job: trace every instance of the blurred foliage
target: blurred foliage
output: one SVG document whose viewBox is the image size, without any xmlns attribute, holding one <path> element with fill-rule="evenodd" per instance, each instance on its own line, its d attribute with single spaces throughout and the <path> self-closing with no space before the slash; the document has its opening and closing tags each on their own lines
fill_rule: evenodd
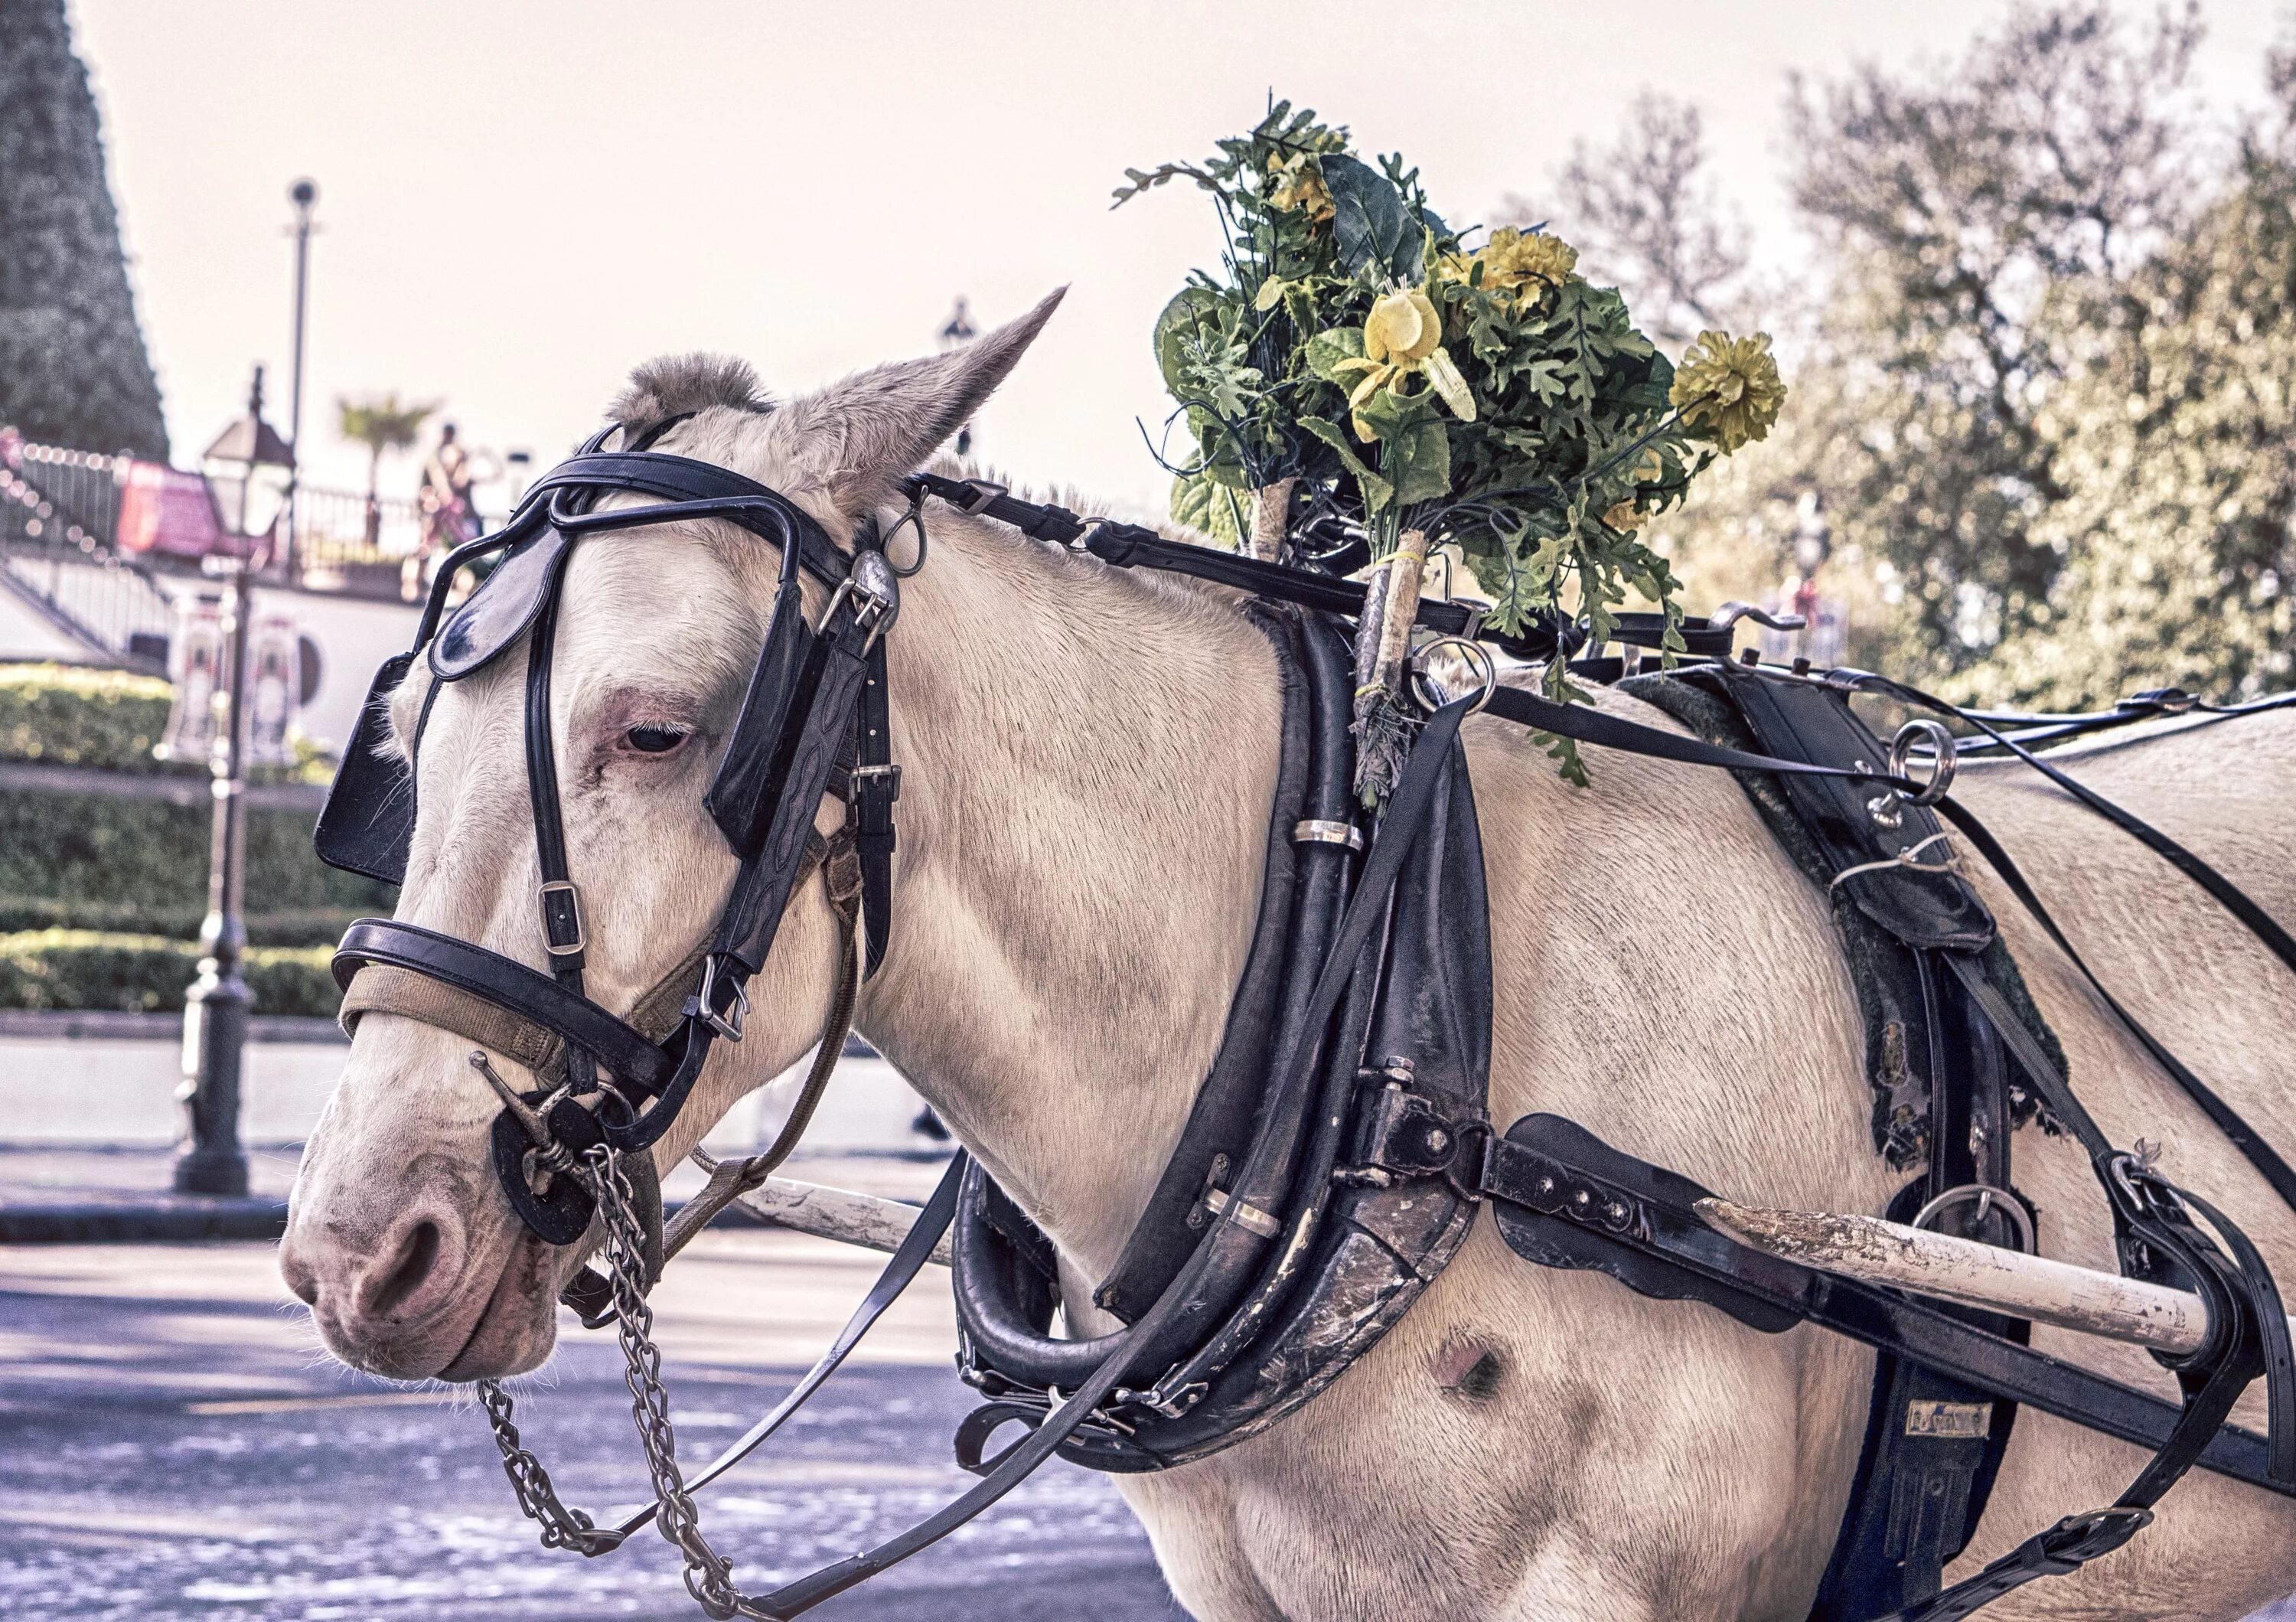
<svg viewBox="0 0 2296 1622">
<path fill-rule="evenodd" d="M 49 664 L 0 665 L 0 758 L 145 774 L 207 771 L 203 764 L 159 762 L 151 752 L 164 733 L 171 702 L 171 687 L 164 679 L 119 671 Z"/>
<path fill-rule="evenodd" d="M 2203 107 L 2190 81 L 2202 20 L 2194 7 L 2132 22 L 2101 3 L 2019 8 L 1947 69 L 1903 75 L 1867 66 L 1831 83 L 1797 85 L 1792 108 L 1792 200 L 1816 259 L 1782 338 L 1796 390 L 1772 438 L 1715 471 L 1656 537 L 1699 601 L 1775 601 L 1796 574 L 1790 548 L 1814 497 L 1832 533 L 1819 585 L 1850 610 L 1849 659 L 1982 700 L 2079 709 L 2166 682 L 2228 698 L 2288 683 L 2296 463 L 2296 50 L 2263 63 L 2267 111 L 2231 126 Z M 1783 316 L 1795 284 L 1744 270 L 1703 169 L 1695 114 L 1639 105 L 1617 147 L 1581 150 L 1560 184 L 1555 225 L 1578 240 L 1588 275 L 1619 275 L 1638 307 L 1742 321 L 1748 301 Z M 1679 208 L 1640 210 L 1620 201 L 1663 182 Z"/>
<path fill-rule="evenodd" d="M 207 806 L 176 807 L 154 799 L 0 790 L 0 918 L 193 936 L 206 907 L 210 821 Z M 311 817 L 300 811 L 255 809 L 247 815 L 245 898 L 251 934 L 300 945 L 332 940 L 350 916 L 391 911 L 391 888 L 325 867 L 310 848 Z"/>
<path fill-rule="evenodd" d="M 191 940 L 206 912 L 211 810 L 204 799 L 186 807 L 91 789 L 85 792 L 0 787 L 0 932 L 56 928 L 127 931 Z M 166 726 L 170 689 L 158 678 L 70 666 L 0 666 L 0 758 L 97 772 L 207 775 L 204 764 L 156 762 L 150 752 Z M 245 896 L 250 938 L 260 944 L 302 947 L 333 941 L 355 916 L 390 912 L 392 888 L 324 867 L 311 849 L 309 813 L 256 807 L 247 815 Z M 307 763 L 306 772 L 324 775 L 324 763 Z"/>
<path fill-rule="evenodd" d="M 0 936 L 0 1009 L 171 1012 L 182 1009 L 184 991 L 196 977 L 200 949 L 193 944 L 148 936 L 57 929 Z M 254 947 L 243 954 L 242 971 L 252 995 L 255 1013 L 333 1017 L 341 1001 L 329 971 L 330 947 L 291 949 Z"/>
</svg>

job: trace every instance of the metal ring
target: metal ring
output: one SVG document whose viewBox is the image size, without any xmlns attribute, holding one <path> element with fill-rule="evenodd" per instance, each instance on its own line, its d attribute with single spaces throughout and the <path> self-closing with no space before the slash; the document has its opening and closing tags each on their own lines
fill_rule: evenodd
<svg viewBox="0 0 2296 1622">
<path fill-rule="evenodd" d="M 924 496 L 921 489 L 913 499 L 910 509 L 880 539 L 878 549 L 886 559 L 888 567 L 897 578 L 906 579 L 920 572 L 926 560 L 929 539 L 922 520 Z M 892 563 L 890 553 L 890 543 L 905 527 L 914 527 L 918 541 L 916 558 L 912 565 L 905 569 Z"/>
<path fill-rule="evenodd" d="M 1957 740 L 1945 725 L 1931 718 L 1912 719 L 1900 728 L 1890 745 L 1886 764 L 1892 777 L 1906 778 L 1915 741 L 1924 740 L 1930 743 L 1935 763 L 1927 783 L 1917 792 L 1908 798 L 1910 803 L 1925 807 L 1934 805 L 1944 797 L 1953 782 L 1957 767 Z"/>
<path fill-rule="evenodd" d="M 2023 1203 L 2009 1192 L 1980 1182 L 1950 1187 L 1921 1207 L 1909 1225 L 1916 1228 L 1928 1227 L 1931 1218 L 1947 1208 L 1973 1201 L 1977 1206 L 1979 1221 L 1997 1208 L 2005 1216 L 2025 1254 L 2038 1254 L 2037 1240 L 2031 1218 Z"/>
<path fill-rule="evenodd" d="M 1445 635 L 1430 640 L 1414 651 L 1409 668 L 1413 687 L 1420 703 L 1431 712 L 1451 701 L 1446 688 L 1424 671 L 1424 660 L 1436 651 L 1449 645 L 1460 650 L 1460 658 L 1471 667 L 1480 666 L 1482 689 L 1468 713 L 1475 714 L 1486 707 L 1499 685 L 1495 657 L 1485 644 L 1459 635 Z"/>
</svg>

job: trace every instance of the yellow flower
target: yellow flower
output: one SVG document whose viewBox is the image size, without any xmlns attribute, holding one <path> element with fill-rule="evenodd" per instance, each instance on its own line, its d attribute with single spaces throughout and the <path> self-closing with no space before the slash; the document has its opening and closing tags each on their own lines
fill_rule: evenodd
<svg viewBox="0 0 2296 1622">
<path fill-rule="evenodd" d="M 1574 279 L 1578 251 L 1562 239 L 1542 232 L 1522 233 L 1510 226 L 1495 231 L 1487 245 L 1470 256 L 1447 255 L 1440 272 L 1447 281 L 1472 283 L 1476 266 L 1481 267 L 1480 286 L 1489 291 L 1513 291 L 1517 307 L 1527 307 L 1541 300 L 1549 291 Z"/>
<path fill-rule="evenodd" d="M 1769 349 L 1770 339 L 1766 332 L 1738 340 L 1717 331 L 1704 331 L 1685 353 L 1670 389 L 1669 401 L 1680 409 L 1685 424 L 1713 441 L 1726 455 L 1750 441 L 1766 438 L 1788 393 Z"/>
<path fill-rule="evenodd" d="M 1439 346 L 1441 324 L 1431 299 L 1422 289 L 1413 289 L 1387 294 L 1375 301 L 1363 332 L 1366 356 L 1374 362 L 1416 363 L 1423 360 Z"/>
<path fill-rule="evenodd" d="M 1271 154 L 1268 166 L 1270 183 L 1267 193 L 1269 206 L 1280 211 L 1305 210 L 1312 222 L 1320 223 L 1332 219 L 1336 210 L 1319 168 L 1308 153 L 1297 153 L 1288 160 Z"/>
<path fill-rule="evenodd" d="M 1440 342 L 1442 324 L 1432 302 L 1423 287 L 1386 293 L 1375 301 L 1363 330 L 1365 356 L 1343 360 L 1332 369 L 1339 373 L 1362 372 L 1364 375 L 1349 395 L 1357 436 L 1367 442 L 1376 437 L 1358 413 L 1382 389 L 1393 388 L 1399 393 L 1412 373 L 1423 372 L 1438 395 L 1459 420 L 1472 422 L 1476 418 L 1476 404 L 1461 373 Z"/>
</svg>

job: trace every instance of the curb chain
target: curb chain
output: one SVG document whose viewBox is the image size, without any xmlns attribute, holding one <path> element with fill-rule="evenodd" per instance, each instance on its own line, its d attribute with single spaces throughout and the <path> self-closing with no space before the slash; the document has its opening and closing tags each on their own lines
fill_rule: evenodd
<svg viewBox="0 0 2296 1622">
<path fill-rule="evenodd" d="M 694 1599 L 716 1622 L 739 1618 L 781 1622 L 733 1585 L 731 1561 L 717 1552 L 701 1532 L 694 1503 L 676 1461 L 668 1396 L 660 1377 L 660 1355 L 652 1338 L 652 1315 L 646 1295 L 644 1234 L 619 1152 L 610 1143 L 599 1143 L 571 1166 L 571 1172 L 596 1199 L 605 1228 L 604 1258 L 608 1264 L 635 1422 L 656 1492 L 660 1530 L 684 1555 L 685 1585 Z M 597 1527 L 588 1512 L 563 1504 L 539 1458 L 523 1446 L 512 1417 L 512 1400 L 496 1380 L 477 1382 L 492 1433 L 522 1511 L 540 1525 L 545 1547 L 564 1547 L 592 1557 L 611 1552 L 624 1541 L 623 1530 Z"/>
</svg>

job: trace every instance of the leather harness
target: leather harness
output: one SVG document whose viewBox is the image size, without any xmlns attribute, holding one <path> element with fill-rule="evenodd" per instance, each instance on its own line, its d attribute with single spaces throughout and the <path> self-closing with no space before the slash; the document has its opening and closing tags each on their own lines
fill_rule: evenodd
<svg viewBox="0 0 2296 1622">
<path fill-rule="evenodd" d="M 1103 1470 L 1156 1470 L 1202 1456 L 1275 1422 L 1323 1389 L 1394 1323 L 1457 1248 L 1488 1201 L 1520 1254 L 1546 1266 L 1596 1269 L 1652 1296 L 1704 1302 L 1760 1331 L 1813 1322 L 1881 1353 L 1858 1482 L 1813 1618 L 1958 1618 L 2027 1580 L 2075 1569 L 2133 1536 L 2194 1464 L 2296 1496 L 2296 1362 L 2270 1275 L 2251 1245 L 2216 1208 L 2116 1147 L 2095 1126 L 2021 994 L 1980 900 L 1939 861 L 1922 859 L 1945 840 L 1941 818 L 2000 872 L 2013 894 L 2072 952 L 2010 860 L 1947 787 L 1958 743 L 1941 726 L 1924 735 L 1935 765 L 1921 782 L 1906 775 L 1913 749 L 1875 740 L 1847 697 L 1877 692 L 1977 728 L 1967 751 L 2014 754 L 2192 875 L 2295 971 L 2296 942 L 2212 868 L 2032 753 L 2033 746 L 2183 707 L 2182 694 L 2146 694 L 2100 717 L 2015 717 L 1958 709 L 1861 672 L 1757 669 L 1733 661 L 1729 620 L 1683 622 L 1687 680 L 1743 729 L 1728 740 L 1666 732 L 1490 681 L 1479 694 L 1436 695 L 1384 812 L 1365 817 L 1349 794 L 1346 630 L 1364 588 L 1329 575 L 1164 539 L 1146 529 L 1012 497 L 1001 486 L 921 473 L 906 481 L 917 562 L 890 565 L 874 519 L 845 548 L 783 496 L 713 465 L 647 448 L 670 424 L 610 430 L 539 481 L 503 530 L 452 553 L 439 569 L 414 643 L 379 675 L 316 834 L 332 864 L 396 882 L 405 878 L 414 825 L 413 750 L 385 749 L 388 700 L 425 652 L 433 676 L 422 718 L 440 689 L 526 643 L 526 761 L 548 973 L 474 944 L 407 923 L 354 923 L 335 959 L 348 1025 L 378 1009 L 443 1028 L 525 1066 L 537 1090 L 512 1093 L 491 1130 L 496 1173 L 519 1217 L 547 1242 L 584 1238 L 596 1205 L 570 1154 L 652 1169 L 650 1150 L 675 1121 L 717 1040 L 739 1042 L 746 985 L 760 971 L 791 897 L 818 868 L 846 941 L 823 1056 L 771 1151 L 714 1168 L 709 1191 L 660 1233 L 658 1191 L 649 1219 L 648 1275 L 794 1143 L 834 1062 L 859 979 L 881 963 L 889 934 L 898 768 L 890 761 L 884 641 L 926 543 L 924 513 L 933 499 L 1118 565 L 1187 574 L 1249 593 L 1284 673 L 1282 759 L 1259 915 L 1222 1043 L 1174 1153 L 1128 1243 L 1094 1300 L 1126 1326 L 1097 1340 L 1050 1333 L 1059 1286 L 1050 1243 L 961 1150 L 882 1278 L 820 1363 L 766 1421 L 684 1483 L 697 1490 L 767 1438 L 839 1364 L 953 1225 L 961 1369 L 989 1398 L 957 1438 L 959 1458 L 984 1479 L 960 1499 L 880 1546 L 762 1595 L 694 1586 L 712 1614 L 791 1617 L 929 1544 L 996 1500 L 1055 1451 Z M 1927 1163 L 1891 1214 L 1939 1222 L 1985 1242 L 2013 1242 L 2030 1209 L 2013 1189 L 2009 1149 L 2020 1114 L 2038 1110 L 2089 1153 L 2113 1215 L 2123 1270 L 2203 1296 L 2213 1327 L 2178 1376 L 2181 1405 L 2060 1362 L 2024 1345 L 2022 1326 L 1796 1266 L 1739 1245 L 1706 1224 L 1693 1205 L 1706 1192 L 1566 1121 L 1532 1115 L 1499 1133 L 1485 1115 L 1491 984 L 1481 856 L 1460 727 L 1478 709 L 1543 733 L 1692 765 L 1737 771 L 1760 803 L 1785 806 L 1822 866 L 1841 917 L 1880 941 L 1904 1068 L 1926 1080 L 1919 1157 Z M 584 989 L 585 916 L 568 860 L 549 730 L 552 653 L 560 593 L 573 547 L 592 534 L 676 519 L 723 519 L 779 552 L 774 609 L 739 717 L 704 801 L 740 865 L 712 930 L 627 1011 L 593 1003 Z M 1980 1514 L 2019 1404 L 2153 1448 L 2154 1457 L 2111 1507 L 2069 1518 L 1941 1593 L 1941 1568 L 1965 1544 Z M 2293 1207 L 2296 1177 L 2269 1146 L 2108 995 L 2106 1003 Z M 1521 659 L 1566 658 L 1579 633 L 1560 621 L 1497 635 L 1480 609 L 1423 600 L 1417 623 L 1439 635 L 1481 640 Z M 2259 1376 L 2267 1381 L 2268 1435 L 2225 1422 L 2233 1402 Z M 602 1323 L 619 1298 L 597 1274 L 569 1289 L 586 1322 Z M 1657 615 L 1620 615 L 1628 661 L 1668 628 Z M 451 616 L 445 611 L 458 570 L 496 559 L 489 576 Z M 599 1553 L 663 1510 L 570 1540 Z M 844 799 L 844 826 L 825 840 L 813 831 L 825 795 Z M 830 592 L 816 624 L 802 614 L 801 573 Z M 1628 673 L 1620 661 L 1578 660 L 1595 679 Z M 1019 1420 L 1028 1433 L 999 1454 L 988 1444 Z"/>
</svg>

